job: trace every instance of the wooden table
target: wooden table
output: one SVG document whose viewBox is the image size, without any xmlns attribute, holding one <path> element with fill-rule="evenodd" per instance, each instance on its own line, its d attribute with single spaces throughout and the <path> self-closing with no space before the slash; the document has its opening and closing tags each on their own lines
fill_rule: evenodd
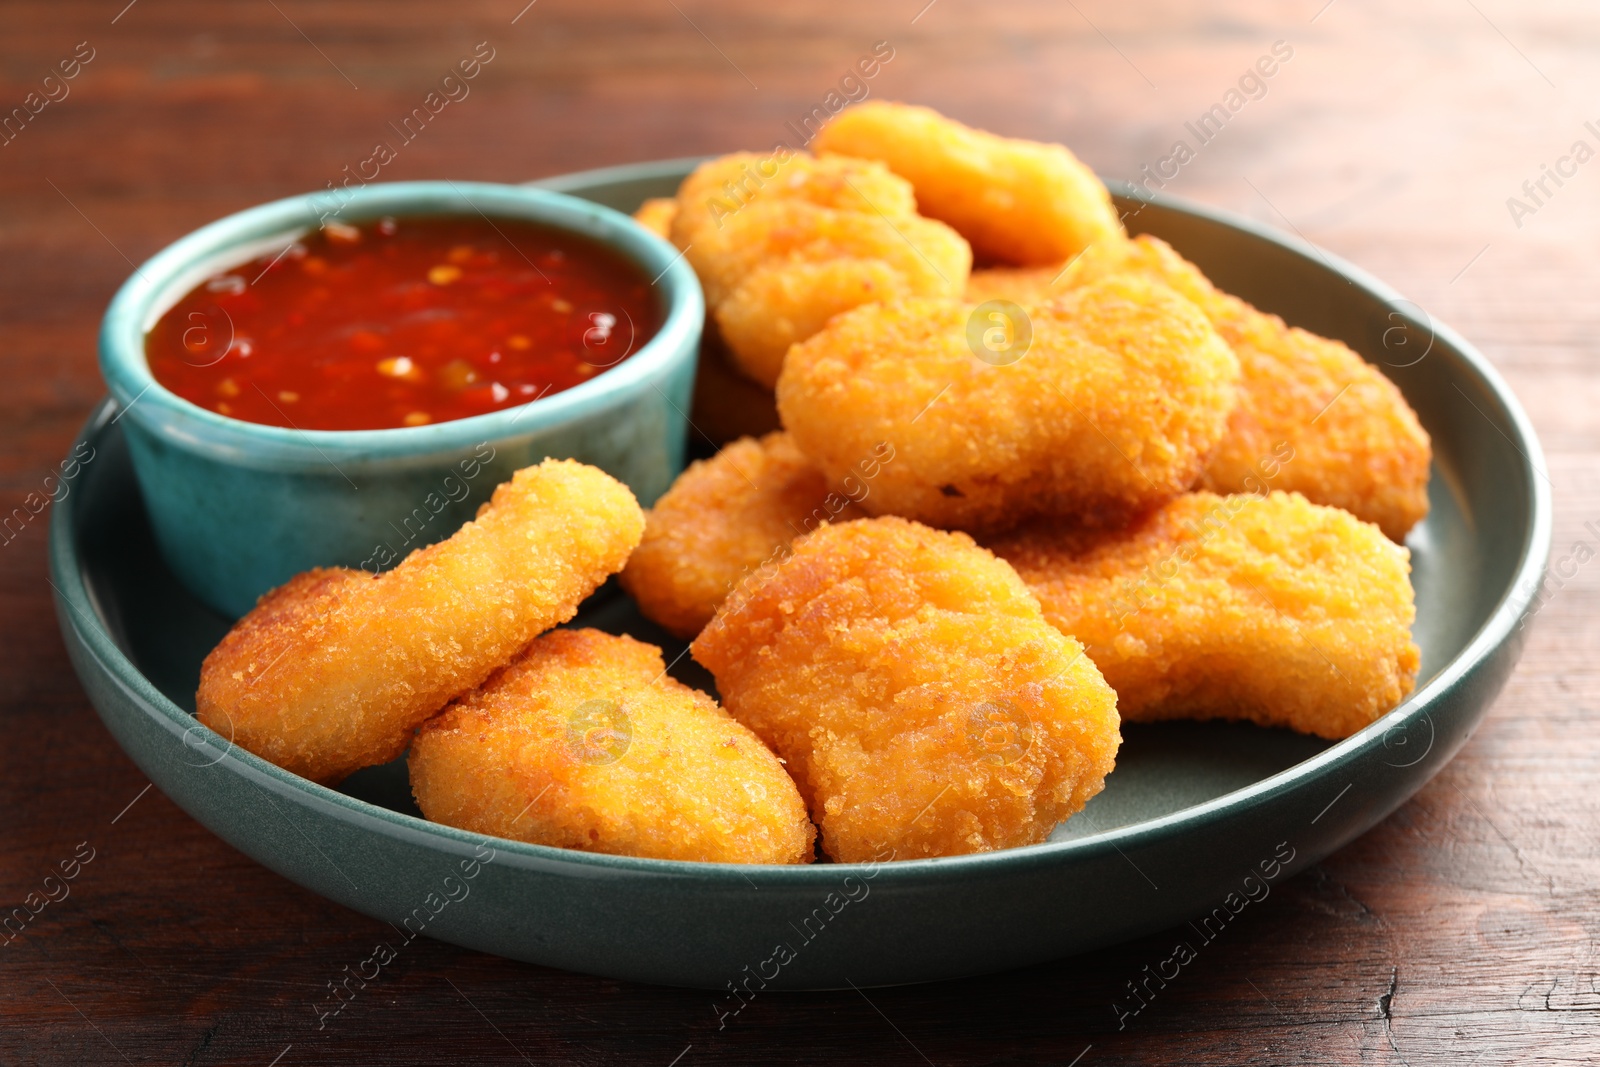
<svg viewBox="0 0 1600 1067">
<path fill-rule="evenodd" d="M 921 101 L 998 132 L 1064 140 L 1104 174 L 1134 177 L 1281 40 L 1294 54 L 1167 189 L 1297 231 L 1383 277 L 1480 345 L 1513 384 L 1541 432 L 1557 494 L 1555 560 L 1600 540 L 1584 523 L 1600 518 L 1600 255 L 1600 162 L 1590 162 L 1533 204 L 1521 187 L 1583 140 L 1600 148 L 1600 10 L 1579 0 L 1148 2 L 979 3 L 975 0 L 779 5 L 710 0 L 506 0 L 314 4 L 304 0 L 100 0 L 94 3 L 12 3 L 0 10 L 0 107 L 55 94 L 0 150 L 0 507 L 9 512 L 49 474 L 102 389 L 93 352 L 99 314 L 132 265 L 197 225 L 254 203 L 323 186 L 357 164 L 481 41 L 494 59 L 382 172 L 382 178 L 450 177 L 510 181 L 610 163 L 770 145 L 833 90 L 858 58 L 886 40 L 894 55 L 868 87 L 873 96 Z M 149 785 L 101 727 L 72 674 L 52 617 L 42 521 L 0 548 L 0 813 L 0 909 L 21 904 L 58 862 L 93 852 L 69 890 L 0 951 L 0 1061 L 6 1064 L 637 1063 L 657 1066 L 802 1061 L 897 1064 L 1580 1063 L 1600 1057 L 1600 732 L 1595 725 L 1600 564 L 1570 565 L 1539 616 L 1524 661 L 1495 709 L 1453 764 L 1393 817 L 1325 863 L 1279 887 L 1119 1033 L 1110 1004 L 1172 938 L 1159 936 L 1030 970 L 926 987 L 763 998 L 720 1033 L 706 993 L 639 987 L 528 966 L 421 940 L 374 989 L 321 1030 L 311 1005 L 385 930 L 268 872 L 206 832 Z M 64 60 L 76 78 L 43 83 Z"/>
</svg>

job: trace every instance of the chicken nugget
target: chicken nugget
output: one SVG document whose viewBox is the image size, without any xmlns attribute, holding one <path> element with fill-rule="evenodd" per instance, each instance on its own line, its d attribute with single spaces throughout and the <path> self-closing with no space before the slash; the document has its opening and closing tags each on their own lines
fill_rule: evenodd
<svg viewBox="0 0 1600 1067">
<path fill-rule="evenodd" d="M 866 215 L 896 222 L 917 217 L 911 184 L 891 173 L 882 163 L 838 157 L 823 160 L 804 152 L 786 152 L 766 157 L 741 152 L 706 161 L 686 178 L 678 190 L 671 238 L 702 277 L 709 308 L 721 302 L 738 281 L 774 252 L 768 242 L 779 242 L 778 251 L 787 252 L 797 244 L 811 240 L 804 208 L 817 208 L 850 218 Z M 747 209 L 758 206 L 770 221 L 750 223 L 729 231 Z"/>
<path fill-rule="evenodd" d="M 791 540 L 824 521 L 843 521 L 866 515 L 845 493 L 831 493 L 821 472 L 797 450 L 786 433 L 776 432 L 757 440 L 745 438 L 728 445 L 711 459 L 691 464 L 648 512 L 645 535 L 623 572 L 620 580 L 646 616 L 680 637 L 694 637 L 711 619 L 722 602 L 737 584 L 783 557 Z"/>
<path fill-rule="evenodd" d="M 1076 641 L 1051 627 L 1013 570 L 968 538 L 890 516 L 825 526 L 795 542 L 793 554 L 764 579 L 741 585 L 692 645 L 693 656 L 712 671 L 729 710 L 784 757 L 820 828 L 825 853 L 841 862 L 964 854 L 1037 842 L 1101 790 L 1120 742 L 1115 696 Z"/>
<path fill-rule="evenodd" d="M 1199 305 L 1234 350 L 1241 364 L 1240 401 L 1230 420 L 1229 429 L 1198 485 L 1217 493 L 1257 492 L 1261 486 L 1263 463 L 1286 444 L 1293 461 L 1285 461 L 1270 487 L 1300 492 L 1315 503 L 1343 508 L 1365 521 L 1375 523 L 1397 542 L 1428 513 L 1427 485 L 1431 466 L 1431 440 L 1395 384 L 1344 344 L 1286 325 L 1283 320 L 1215 289 L 1202 273 L 1159 239 L 1143 236 L 1130 243 L 1093 249 L 1068 269 L 1065 284 L 1079 286 L 1110 274 L 1137 270 L 1160 278 Z"/>
<path fill-rule="evenodd" d="M 896 514 L 945 528 L 994 531 L 1036 515 L 1071 516 L 1083 521 L 1117 522 L 1189 488 L 1222 434 L 1235 400 L 1238 361 L 1194 305 L 1164 286 L 1129 275 L 1086 286 L 1042 307 L 1007 311 L 946 301 L 912 300 L 855 309 L 789 352 L 777 391 L 780 416 L 799 447 L 837 485 L 854 464 L 882 443 L 894 450 L 862 506 L 874 514 Z M 1009 341 L 991 347 L 993 331 L 1009 332 Z"/>
<path fill-rule="evenodd" d="M 971 249 L 951 228 L 918 216 L 910 185 L 877 162 L 840 157 L 821 160 L 799 152 L 762 157 L 741 153 L 704 163 L 680 187 L 672 237 L 702 282 L 709 312 L 739 371 L 752 380 L 771 389 L 789 346 L 815 332 L 835 314 L 866 303 L 904 296 L 959 296 L 971 267 Z"/>
<path fill-rule="evenodd" d="M 1120 239 L 1125 233 L 1105 185 L 1063 145 L 1006 138 L 965 126 L 926 107 L 874 101 L 847 108 L 825 126 L 815 139 L 815 151 L 884 161 L 892 172 L 911 181 L 920 213 L 948 223 L 970 243 L 978 260 L 1026 266 L 1058 264 L 1099 241 Z"/>
<path fill-rule="evenodd" d="M 1274 455 L 1290 455 L 1269 481 L 1272 488 L 1300 492 L 1313 502 L 1343 508 L 1399 541 L 1427 514 L 1432 442 L 1394 383 L 1344 344 L 1286 325 L 1282 320 L 1218 290 L 1194 266 L 1157 238 L 1142 236 L 1128 243 L 1103 242 L 1064 268 L 974 271 L 968 283 L 968 301 L 1008 299 L 1021 304 L 1040 302 L 1111 275 L 1135 272 L 1170 286 L 1201 308 L 1240 361 L 1239 402 L 1198 486 L 1218 493 L 1259 492 L 1268 481 L 1263 470 Z"/>
<path fill-rule="evenodd" d="M 1229 429 L 1198 483 L 1200 487 L 1221 493 L 1255 491 L 1266 482 L 1265 467 L 1276 451 L 1287 455 L 1270 484 L 1273 488 L 1299 492 L 1316 503 L 1342 508 L 1377 526 L 1398 543 L 1429 511 L 1428 489 L 1432 442 L 1395 384 L 1342 343 L 1301 330 L 1239 302 L 1239 314 L 1217 326 L 1239 357 L 1242 371 L 1240 404 L 1230 420 Z"/>
<path fill-rule="evenodd" d="M 1179 497 L 1126 530 L 1107 532 L 1030 528 L 991 543 L 994 552 L 1011 563 L 1040 600 L 1049 622 L 1080 640 L 1118 696 L 1119 711 L 1128 722 L 1180 719 L 1241 719 L 1332 739 L 1348 737 L 1390 710 L 1413 689 L 1420 656 L 1408 630 L 1415 616 L 1407 550 L 1342 510 L 1313 504 L 1297 493 L 1217 495 L 1201 492 Z"/>
<path fill-rule="evenodd" d="M 897 220 L 917 215 L 915 197 L 910 183 L 876 161 L 834 157 L 822 158 L 783 147 L 766 156 L 748 152 L 734 153 L 702 162 L 681 184 L 675 199 L 678 206 L 670 237 L 681 249 L 711 237 L 748 204 L 778 200 L 797 201 L 857 214 L 876 214 Z"/>
<path fill-rule="evenodd" d="M 670 240 L 674 221 L 678 208 L 676 198 L 653 198 L 647 200 L 634 212 L 632 217 L 647 229 L 661 237 Z"/>
<path fill-rule="evenodd" d="M 965 241 L 941 223 L 913 216 L 898 219 L 820 206 L 796 199 L 752 203 L 728 220 L 721 230 L 703 237 L 684 253 L 705 286 L 710 314 L 743 374 L 771 388 L 790 345 L 815 333 L 833 316 L 862 304 L 905 296 L 956 297 L 963 291 L 970 268 L 970 250 Z"/>
<path fill-rule="evenodd" d="M 887 258 L 840 255 L 809 263 L 802 254 L 768 262 L 749 273 L 711 315 L 742 374 L 770 390 L 775 385 L 788 350 L 795 342 L 816 334 L 835 314 L 872 302 L 892 300 L 944 288 L 933 277 L 914 282 L 912 276 L 925 274 L 917 264 L 892 262 L 896 250 L 889 248 Z M 888 239 L 887 231 L 877 236 Z"/>
<path fill-rule="evenodd" d="M 536 635 L 573 616 L 579 603 L 623 564 L 643 533 L 644 517 L 629 488 L 594 467 L 571 461 L 546 460 L 500 485 L 475 518 L 443 542 L 415 551 L 389 573 L 374 576 L 348 569 L 310 571 L 265 596 L 223 639 L 202 664 L 196 709 L 200 722 L 280 767 L 321 783 L 336 783 L 359 768 L 388 762 L 403 752 L 415 727 L 457 695 L 477 685 Z"/>
<path fill-rule="evenodd" d="M 814 831 L 796 787 L 777 758 L 751 731 L 729 716 L 711 697 L 669 678 L 658 647 L 591 629 L 561 629 L 538 638 L 508 666 L 421 727 L 407 759 L 417 805 L 430 820 L 481 833 L 550 846 L 619 855 L 706 862 L 788 864 L 811 862 Z"/>
</svg>

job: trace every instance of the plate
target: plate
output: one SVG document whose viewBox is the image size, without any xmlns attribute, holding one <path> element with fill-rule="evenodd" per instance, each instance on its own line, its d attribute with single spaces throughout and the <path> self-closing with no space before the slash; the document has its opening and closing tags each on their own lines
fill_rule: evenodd
<svg viewBox="0 0 1600 1067">
<path fill-rule="evenodd" d="M 617 978 L 720 990 L 718 1012 L 738 1010 L 732 987 L 812 989 L 922 982 L 1033 964 L 1198 919 L 1200 931 L 1225 921 L 1268 886 L 1323 858 L 1388 815 L 1439 770 L 1464 743 L 1513 668 L 1550 547 L 1550 494 L 1535 433 L 1505 383 L 1467 342 L 1377 281 L 1320 250 L 1235 217 L 1111 183 L 1134 231 L 1162 236 L 1224 288 L 1313 331 L 1345 340 L 1396 380 L 1434 440 L 1430 517 L 1412 533 L 1422 684 L 1397 710 L 1337 744 L 1237 723 L 1131 725 L 1106 790 L 1044 844 L 980 855 L 890 863 L 788 867 L 718 865 L 602 856 L 495 839 L 423 821 L 411 802 L 402 762 L 360 772 L 336 790 L 314 785 L 233 746 L 191 717 L 200 661 L 229 624 L 187 595 L 163 565 L 152 541 L 113 401 L 100 404 L 79 439 L 95 452 L 53 514 L 49 552 L 58 616 L 76 671 L 108 730 L 158 787 L 212 832 L 286 878 L 403 931 L 534 963 Z M 648 196 L 670 195 L 695 161 L 676 160 L 567 175 L 541 184 L 629 211 Z M 662 643 L 670 660 L 683 646 L 640 618 L 623 594 L 607 586 L 574 621 Z M 709 683 L 686 656 L 678 668 L 692 685 Z"/>
</svg>

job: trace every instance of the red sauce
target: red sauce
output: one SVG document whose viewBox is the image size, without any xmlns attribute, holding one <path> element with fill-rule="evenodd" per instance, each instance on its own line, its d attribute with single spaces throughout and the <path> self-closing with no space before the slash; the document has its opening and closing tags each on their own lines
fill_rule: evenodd
<svg viewBox="0 0 1600 1067">
<path fill-rule="evenodd" d="M 170 391 L 209 410 L 249 422 L 318 430 L 381 429 L 447 421 L 514 407 L 580 384 L 639 350 L 660 329 L 661 311 L 651 282 L 631 261 L 583 237 L 528 222 L 467 216 L 385 219 L 354 225 L 330 223 L 287 247 L 215 277 L 197 287 L 161 317 L 146 337 L 147 361 L 156 379 Z"/>
</svg>

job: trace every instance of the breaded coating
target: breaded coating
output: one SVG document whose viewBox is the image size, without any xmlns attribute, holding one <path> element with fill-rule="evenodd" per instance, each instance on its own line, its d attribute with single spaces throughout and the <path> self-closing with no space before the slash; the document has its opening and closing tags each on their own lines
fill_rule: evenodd
<svg viewBox="0 0 1600 1067">
<path fill-rule="evenodd" d="M 801 152 L 781 158 L 742 154 L 704 163 L 681 186 L 672 236 L 703 283 L 710 315 L 741 374 L 769 388 L 774 384 L 789 346 L 819 330 L 832 316 L 865 303 L 907 296 L 959 296 L 971 266 L 971 248 L 948 226 L 917 216 L 910 186 L 876 162 L 845 159 L 818 160 Z"/>
<path fill-rule="evenodd" d="M 866 515 L 845 493 L 831 493 L 823 475 L 797 450 L 786 433 L 776 432 L 757 440 L 745 438 L 727 445 L 713 458 L 690 465 L 647 514 L 646 532 L 621 575 L 622 586 L 633 596 L 643 614 L 679 637 L 693 637 L 709 622 L 726 596 L 741 582 L 782 559 L 792 539 L 826 521 L 844 521 Z M 870 491 L 860 480 L 852 480 L 861 496 Z"/>
<path fill-rule="evenodd" d="M 1198 485 L 1218 493 L 1253 491 L 1261 485 L 1261 461 L 1286 441 L 1294 455 L 1270 486 L 1300 493 L 1317 503 L 1342 508 L 1382 529 L 1394 541 L 1403 542 L 1408 532 L 1427 515 L 1432 442 L 1395 384 L 1342 343 L 1301 330 L 1237 301 L 1238 314 L 1217 326 L 1239 357 L 1242 374 L 1240 403 L 1230 421 L 1229 429 Z"/>
<path fill-rule="evenodd" d="M 677 206 L 670 237 L 681 248 L 713 236 L 725 223 L 750 203 L 790 200 L 857 214 L 876 214 L 899 220 L 918 214 L 911 184 L 878 162 L 841 158 L 822 158 L 785 149 L 766 155 L 741 151 L 702 162 L 681 184 L 675 198 Z"/>
<path fill-rule="evenodd" d="M 196 713 L 203 724 L 280 767 L 321 783 L 336 783 L 359 768 L 388 762 L 403 752 L 415 727 L 457 695 L 476 686 L 536 635 L 573 616 L 579 603 L 621 566 L 642 535 L 645 519 L 629 488 L 594 467 L 571 461 L 546 460 L 501 484 L 476 517 L 446 540 L 413 552 L 389 573 L 373 576 L 347 569 L 312 571 L 265 595 L 203 661 Z"/>
<path fill-rule="evenodd" d="M 852 234 L 867 239 L 873 247 L 844 249 L 822 262 L 808 262 L 794 255 L 757 267 L 717 308 L 712 317 L 741 371 L 753 380 L 771 389 L 776 383 L 786 354 L 793 344 L 818 332 L 837 314 L 865 304 L 923 294 L 954 296 L 960 287 L 946 287 L 941 279 L 960 277 L 965 264 L 946 252 L 965 256 L 965 245 L 955 245 L 956 237 L 923 220 L 899 223 L 901 231 L 911 231 L 909 239 L 921 242 L 917 249 L 906 245 L 889 225 L 873 220 Z M 850 219 L 840 217 L 824 225 L 852 226 Z"/>
<path fill-rule="evenodd" d="M 1080 640 L 1117 694 L 1120 713 L 1130 722 L 1176 719 L 1242 719 L 1332 739 L 1348 737 L 1390 710 L 1413 689 L 1420 656 L 1409 630 L 1415 616 L 1407 550 L 1386 539 L 1378 529 L 1338 509 L 1311 504 L 1297 493 L 1218 495 L 1202 492 L 1181 496 L 1124 531 L 1100 532 L 1031 528 L 991 544 L 995 552 L 1012 564 L 1040 600 L 1051 623 Z"/>
<path fill-rule="evenodd" d="M 652 645 L 590 629 L 558 630 L 537 639 L 504 669 L 419 729 L 408 759 L 413 792 L 427 819 L 464 829 L 549 846 L 620 855 L 700 862 L 790 864 L 811 862 L 815 832 L 795 786 L 780 761 L 752 732 L 729 716 L 710 696 L 668 677 L 660 650 Z"/>
<path fill-rule="evenodd" d="M 729 710 L 785 758 L 817 823 L 827 855 L 842 862 L 964 854 L 1039 842 L 1101 790 L 1120 743 L 1116 698 L 1077 642 L 1051 627 L 1013 570 L 967 538 L 890 516 L 825 526 L 795 542 L 793 554 L 764 580 L 742 584 L 692 646 L 694 656 L 712 671 Z"/>
<path fill-rule="evenodd" d="M 772 389 L 754 382 L 734 368 L 732 358 L 715 329 L 707 329 L 702 336 L 699 362 L 695 378 L 690 417 L 694 430 L 714 445 L 719 446 L 743 436 L 757 436 L 776 430 L 780 425 Z"/>
<path fill-rule="evenodd" d="M 643 226 L 664 239 L 670 239 L 674 220 L 677 213 L 677 201 L 673 198 L 654 198 L 646 200 L 631 216 Z"/>
<path fill-rule="evenodd" d="M 1396 542 L 1427 514 L 1432 443 L 1394 383 L 1345 345 L 1288 325 L 1213 287 L 1200 271 L 1157 238 L 1142 236 L 1130 242 L 1100 244 L 1066 268 L 974 271 L 968 284 L 968 301 L 1008 299 L 1020 304 L 1042 301 L 1113 274 L 1135 272 L 1163 282 L 1198 304 L 1237 355 L 1241 368 L 1239 399 L 1225 434 L 1198 485 L 1217 493 L 1258 492 L 1264 487 L 1261 464 L 1286 444 L 1293 456 L 1269 487 L 1302 493 L 1313 502 L 1339 507 L 1381 527 Z"/>
<path fill-rule="evenodd" d="M 1240 403 L 1230 420 L 1229 430 L 1198 486 L 1219 493 L 1260 491 L 1260 463 L 1286 442 L 1294 453 L 1270 488 L 1300 492 L 1316 503 L 1339 507 L 1381 527 L 1396 542 L 1427 514 L 1432 442 L 1395 384 L 1344 344 L 1286 325 L 1279 317 L 1263 313 L 1242 300 L 1216 290 L 1200 271 L 1155 237 L 1141 237 L 1132 242 L 1093 249 L 1070 268 L 1064 283 L 1078 286 L 1112 274 L 1136 270 L 1161 279 L 1200 305 L 1241 361 Z"/>
<path fill-rule="evenodd" d="M 1064 146 L 1003 137 L 967 127 L 928 108 L 873 100 L 844 110 L 821 130 L 813 146 L 817 152 L 884 161 L 894 173 L 911 181 L 921 214 L 946 222 L 969 241 L 979 261 L 1028 266 L 1058 264 L 1099 241 L 1122 238 L 1124 230 L 1105 185 Z"/>
<path fill-rule="evenodd" d="M 993 300 L 1007 300 L 1020 305 L 1037 305 L 1047 303 L 1066 290 L 1066 286 L 1056 287 L 1065 274 L 1064 263 L 1040 267 L 993 267 L 973 270 L 970 274 L 964 298 L 968 303 L 978 304 Z"/>
<path fill-rule="evenodd" d="M 957 302 L 916 300 L 857 308 L 790 352 L 777 390 L 780 416 L 797 444 L 836 485 L 853 464 L 884 442 L 894 450 L 863 506 L 873 514 L 896 514 L 943 527 L 992 532 L 1040 514 L 1104 523 L 1119 522 L 1189 488 L 1224 431 L 1234 400 L 1239 364 L 1196 307 L 1166 287 L 1130 275 L 1082 287 L 1045 306 L 1026 309 L 1019 324 L 991 326 L 990 312 Z M 1001 328 L 1012 328 L 1011 352 L 993 360 L 981 337 Z M 1022 328 L 1031 329 L 1031 342 L 1022 351 Z"/>
</svg>

